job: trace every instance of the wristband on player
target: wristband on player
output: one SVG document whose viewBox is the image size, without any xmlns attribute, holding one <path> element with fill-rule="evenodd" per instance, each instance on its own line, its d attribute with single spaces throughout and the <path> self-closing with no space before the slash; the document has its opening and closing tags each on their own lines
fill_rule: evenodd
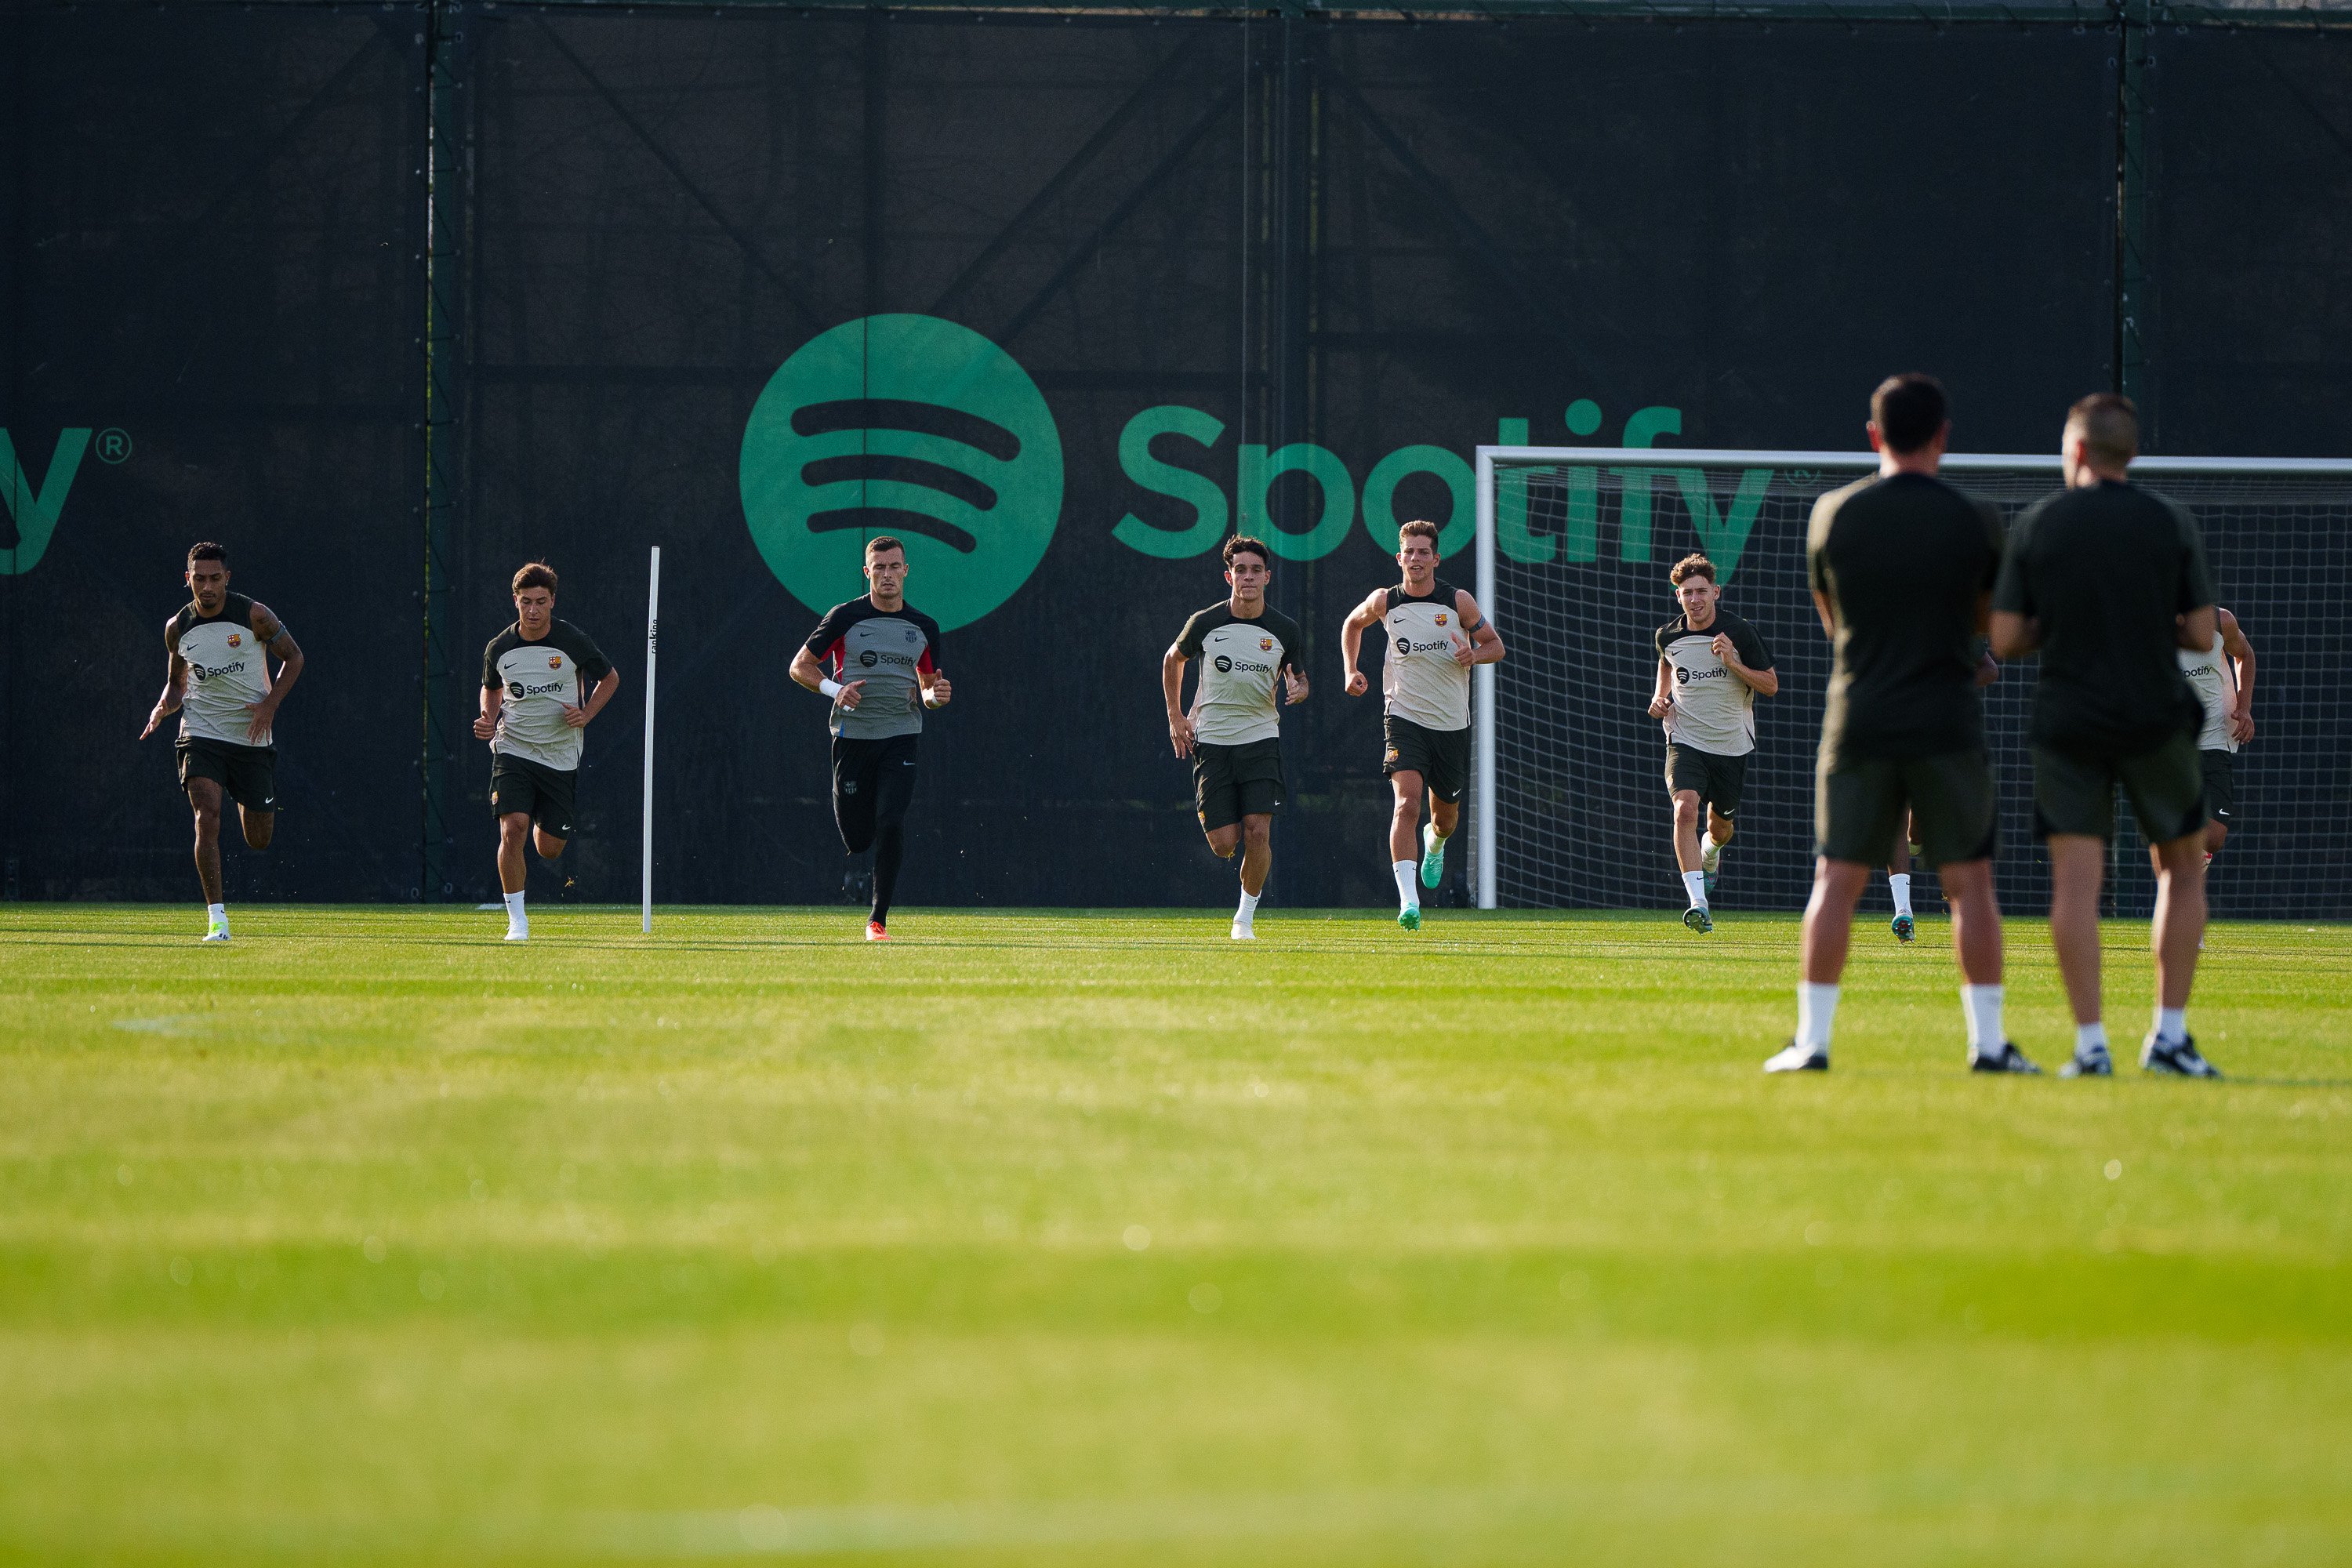
<svg viewBox="0 0 2352 1568">
<path fill-rule="evenodd" d="M 922 702 L 927 709 L 936 710 L 942 705 L 941 700 L 938 699 L 933 691 L 927 689 L 922 692 Z"/>
<path fill-rule="evenodd" d="M 821 694 L 830 699 L 837 700 L 843 689 L 842 685 L 832 679 L 821 677 L 818 688 Z"/>
</svg>

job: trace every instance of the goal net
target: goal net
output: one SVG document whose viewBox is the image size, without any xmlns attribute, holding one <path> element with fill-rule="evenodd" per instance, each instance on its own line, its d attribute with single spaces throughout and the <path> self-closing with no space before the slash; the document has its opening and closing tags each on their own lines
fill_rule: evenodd
<svg viewBox="0 0 2352 1568">
<path fill-rule="evenodd" d="M 1814 499 L 1875 468 L 1872 454 L 1593 448 L 1480 447 L 1477 459 L 1477 595 L 1510 649 L 1502 664 L 1478 668 L 1471 821 L 1475 897 L 1480 907 L 1670 908 L 1684 902 L 1671 848 L 1661 726 L 1647 715 L 1657 661 L 1653 635 L 1678 613 L 1665 574 L 1675 560 L 1698 550 L 1717 563 L 1726 607 L 1753 623 L 1772 651 L 1782 686 L 1776 699 L 1758 699 L 1758 742 L 1714 906 L 1719 910 L 1801 909 L 1811 887 L 1813 765 L 1832 656 L 1809 595 L 1804 542 Z M 2237 753 L 2238 816 L 2208 883 L 2216 916 L 2343 919 L 2352 913 L 2352 710 L 2342 696 L 2352 631 L 2352 460 L 2145 458 L 2133 478 L 2188 506 L 2200 521 L 2221 604 L 2239 616 L 2256 654 L 2255 739 Z M 2025 913 L 2047 909 L 2047 858 L 2034 843 L 2026 731 L 2035 662 L 2011 663 L 1986 693 L 1988 729 L 2002 791 L 1998 882 L 2005 908 Z M 2056 457 L 1950 456 L 1944 476 L 2015 514 L 2061 484 Z M 2147 913 L 2155 895 L 2145 847 L 2121 805 L 2107 897 L 2115 913 Z M 1938 908 L 1932 874 L 1915 867 L 1922 912 Z M 1890 908 L 1880 878 L 1863 908 Z"/>
</svg>

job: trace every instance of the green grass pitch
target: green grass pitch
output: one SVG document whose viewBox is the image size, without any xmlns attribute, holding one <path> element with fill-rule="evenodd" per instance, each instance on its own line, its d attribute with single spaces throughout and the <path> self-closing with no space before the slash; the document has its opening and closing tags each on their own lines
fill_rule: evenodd
<svg viewBox="0 0 2352 1568">
<path fill-rule="evenodd" d="M 2352 1537 L 2352 928 L 2218 927 L 2190 1020 L 2228 1083 L 1972 1080 L 1942 922 L 1898 950 L 1877 921 L 1859 929 L 1831 1076 L 1768 1081 L 1757 1071 L 1792 1018 L 1793 921 L 1730 915 L 1709 939 L 1657 918 L 1433 915 L 1416 938 L 1373 914 L 1264 914 L 1254 948 L 1226 941 L 1225 917 L 902 911 L 888 948 L 868 948 L 854 910 L 667 910 L 648 940 L 630 910 L 541 909 L 528 949 L 503 947 L 491 913 L 241 907 L 228 949 L 200 949 L 191 910 L 0 905 L 0 1560 L 47 1563 L 835 1562 L 950 1563 L 2343 1564 Z M 2011 924 L 2011 1033 L 2053 1068 L 2068 1039 L 2044 930 Z M 2108 994 L 2119 1058 L 2134 1054 L 2149 1000 L 2145 925 L 2110 924 Z"/>
</svg>

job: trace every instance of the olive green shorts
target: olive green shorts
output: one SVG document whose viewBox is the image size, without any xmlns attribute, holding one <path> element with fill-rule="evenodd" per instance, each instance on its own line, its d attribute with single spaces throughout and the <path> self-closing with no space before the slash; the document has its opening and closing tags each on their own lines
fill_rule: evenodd
<svg viewBox="0 0 2352 1568">
<path fill-rule="evenodd" d="M 2151 844 L 2163 844 L 2200 832 L 2207 820 L 2204 778 L 2193 731 L 2186 730 L 2152 750 L 2128 755 L 2065 752 L 2037 744 L 2032 749 L 2037 837 L 2075 834 L 2109 840 L 2113 835 L 2115 794 L 2119 784 L 2129 799 L 2140 831 Z"/>
<path fill-rule="evenodd" d="M 1990 858 L 1997 842 L 1997 789 L 1987 754 L 1979 749 L 1921 757 L 1850 759 L 1834 770 L 1817 769 L 1816 828 L 1819 853 L 1826 858 L 1874 866 L 1885 864 L 1908 811 L 1923 860 L 1934 867 Z"/>
</svg>

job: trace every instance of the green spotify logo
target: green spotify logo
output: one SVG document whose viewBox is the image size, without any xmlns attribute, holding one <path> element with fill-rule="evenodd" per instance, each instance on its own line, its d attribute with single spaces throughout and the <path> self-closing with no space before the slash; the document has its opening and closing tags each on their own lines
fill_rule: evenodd
<svg viewBox="0 0 2352 1568">
<path fill-rule="evenodd" d="M 816 611 L 862 595 L 864 542 L 880 532 L 905 540 L 910 569 L 908 599 L 948 631 L 978 620 L 1003 604 L 1032 574 L 1052 541 L 1061 512 L 1065 467 L 1059 436 L 1042 393 L 1015 360 L 983 336 L 953 322 L 917 314 L 882 314 L 844 323 L 804 343 L 772 376 L 751 413 L 740 457 L 740 490 L 752 541 L 773 574 L 803 604 Z"/>
</svg>

